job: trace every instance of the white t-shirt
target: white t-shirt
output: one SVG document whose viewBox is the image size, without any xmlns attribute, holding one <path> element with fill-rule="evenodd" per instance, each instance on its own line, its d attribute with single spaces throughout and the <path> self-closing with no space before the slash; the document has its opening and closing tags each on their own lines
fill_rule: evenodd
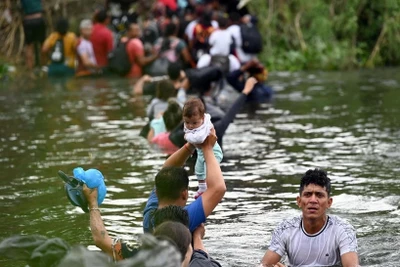
<svg viewBox="0 0 400 267">
<path fill-rule="evenodd" d="M 210 37 L 209 38 L 210 51 L 210 55 L 221 55 L 226 56 L 230 54 L 230 47 L 233 41 L 232 42 L 232 37 L 231 33 L 227 30 L 218 29 L 211 33 Z"/>
<path fill-rule="evenodd" d="M 92 44 L 90 41 L 82 38 L 82 39 L 80 42 L 80 43 L 77 48 L 77 53 L 80 55 L 86 54 L 88 57 L 90 62 L 94 64 L 97 64 Z"/>
<path fill-rule="evenodd" d="M 258 55 L 254 54 L 245 53 L 242 48 L 242 42 L 241 31 L 239 25 L 235 25 L 235 24 L 228 27 L 227 30 L 231 35 L 233 38 L 235 42 L 235 49 L 237 56 L 239 60 L 242 64 L 247 62 L 255 58 Z"/>
<path fill-rule="evenodd" d="M 329 215 L 326 223 L 320 232 L 312 235 L 307 234 L 303 227 L 301 215 L 292 219 L 286 220 L 279 224 L 273 233 L 270 245 L 268 249 L 282 256 L 286 253 L 288 257 L 288 264 L 293 267 L 302 266 L 330 266 L 340 264 L 342 255 L 349 252 L 357 252 L 357 242 L 355 230 L 351 224 L 336 216 Z"/>
</svg>

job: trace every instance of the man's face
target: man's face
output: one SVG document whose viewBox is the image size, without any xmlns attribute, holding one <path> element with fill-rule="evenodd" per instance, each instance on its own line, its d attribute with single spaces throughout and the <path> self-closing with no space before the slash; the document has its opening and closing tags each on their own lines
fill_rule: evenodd
<svg viewBox="0 0 400 267">
<path fill-rule="evenodd" d="M 81 29 L 82 36 L 86 37 L 84 38 L 89 38 L 91 36 L 92 32 L 92 26 L 89 26 Z"/>
<path fill-rule="evenodd" d="M 141 30 L 138 24 L 131 24 L 129 30 L 129 37 L 132 38 L 140 38 L 141 36 Z"/>
<path fill-rule="evenodd" d="M 332 203 L 332 198 L 327 196 L 328 194 L 325 187 L 320 186 L 315 184 L 310 184 L 305 186 L 300 196 L 297 197 L 297 202 L 298 206 L 302 209 L 304 219 L 317 219 L 324 218 L 326 214 L 326 210 L 331 207 Z"/>
</svg>

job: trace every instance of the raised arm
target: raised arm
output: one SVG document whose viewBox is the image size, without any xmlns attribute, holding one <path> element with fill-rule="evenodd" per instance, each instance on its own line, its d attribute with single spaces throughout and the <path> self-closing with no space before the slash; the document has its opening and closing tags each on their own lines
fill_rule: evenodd
<svg viewBox="0 0 400 267">
<path fill-rule="evenodd" d="M 226 187 L 224 179 L 221 171 L 220 166 L 213 152 L 213 147 L 217 139 L 215 133 L 214 129 L 211 134 L 207 138 L 204 143 L 200 146 L 203 152 L 206 164 L 206 177 L 207 189 L 202 195 L 202 200 L 204 213 L 207 218 L 222 199 L 226 191 Z"/>
<path fill-rule="evenodd" d="M 97 198 L 97 188 L 91 189 L 84 185 L 83 188 L 83 192 L 88 202 L 90 217 L 90 227 L 92 235 L 94 241 L 96 246 L 100 248 L 103 252 L 114 258 L 116 260 L 121 260 L 123 259 L 121 251 L 121 244 L 119 241 L 114 247 L 114 253 L 113 250 L 113 240 L 108 234 L 107 230 L 105 228 L 98 205 Z"/>
<path fill-rule="evenodd" d="M 192 144 L 188 143 L 187 143 L 183 146 L 177 151 L 170 156 L 165 162 L 163 166 L 163 168 L 166 167 L 174 166 L 175 167 L 182 167 L 190 156 L 192 155 L 195 149 L 195 148 Z"/>
</svg>

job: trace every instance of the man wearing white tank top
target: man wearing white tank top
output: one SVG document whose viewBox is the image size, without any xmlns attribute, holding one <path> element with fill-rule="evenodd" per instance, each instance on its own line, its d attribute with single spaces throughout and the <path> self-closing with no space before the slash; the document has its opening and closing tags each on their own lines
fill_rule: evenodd
<svg viewBox="0 0 400 267">
<path fill-rule="evenodd" d="M 269 267 L 284 267 L 285 265 L 279 262 L 283 256 L 287 255 L 287 262 L 288 266 L 295 267 L 305 266 L 309 267 L 314 266 L 324 266 L 341 265 L 344 267 L 355 267 L 359 266 L 359 261 L 357 251 L 357 242 L 355 230 L 352 225 L 337 216 L 327 215 L 327 209 L 332 206 L 331 187 L 330 180 L 324 170 L 316 169 L 314 170 L 308 170 L 302 178 L 300 186 L 300 194 L 297 198 L 297 203 L 302 211 L 302 215 L 281 222 L 273 232 L 269 247 L 262 260 L 262 266 Z"/>
</svg>

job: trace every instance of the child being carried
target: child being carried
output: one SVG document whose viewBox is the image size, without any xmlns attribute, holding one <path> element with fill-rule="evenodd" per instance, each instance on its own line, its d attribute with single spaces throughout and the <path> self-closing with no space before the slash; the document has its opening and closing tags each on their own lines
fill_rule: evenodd
<svg viewBox="0 0 400 267">
<path fill-rule="evenodd" d="M 202 144 L 207 137 L 210 133 L 213 128 L 213 124 L 211 122 L 211 116 L 205 112 L 205 107 L 201 99 L 197 98 L 192 98 L 187 100 L 183 108 L 183 116 L 184 124 L 185 140 L 193 145 Z M 195 174 L 197 178 L 198 182 L 198 190 L 195 195 L 196 199 L 203 193 L 207 190 L 206 177 L 206 168 L 205 161 L 203 153 L 201 149 L 196 148 L 197 152 L 197 159 L 195 165 Z M 213 148 L 213 152 L 219 164 L 222 160 L 223 156 L 222 150 L 218 143 L 216 142 Z"/>
</svg>

